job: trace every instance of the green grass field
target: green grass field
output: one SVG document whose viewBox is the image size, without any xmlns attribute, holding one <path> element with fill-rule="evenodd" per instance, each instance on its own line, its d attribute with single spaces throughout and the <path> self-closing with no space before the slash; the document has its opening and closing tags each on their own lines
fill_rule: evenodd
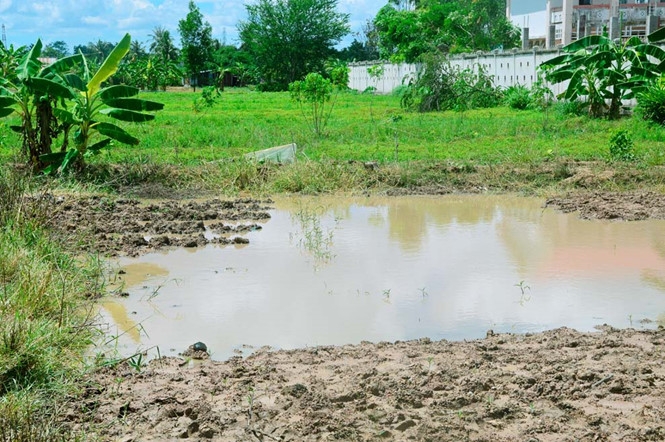
<svg viewBox="0 0 665 442">
<path fill-rule="evenodd" d="M 316 136 L 296 103 L 291 101 L 288 93 L 264 93 L 241 89 L 226 89 L 214 106 L 197 113 L 193 109 L 193 100 L 200 92 L 162 92 L 142 93 L 140 97 L 165 103 L 165 110 L 158 113 L 155 121 L 144 124 L 126 124 L 125 128 L 142 140 L 140 146 L 130 147 L 116 143 L 92 162 L 192 165 L 239 156 L 247 152 L 295 142 L 302 154 L 313 160 L 328 159 L 388 162 L 413 160 L 468 162 L 479 164 L 533 163 L 555 158 L 586 161 L 607 159 L 610 134 L 619 129 L 625 129 L 631 132 L 639 162 L 646 165 L 665 164 L 665 130 L 630 117 L 619 121 L 593 120 L 583 117 L 564 116 L 554 107 L 547 111 L 517 111 L 504 107 L 463 112 L 421 113 L 407 112 L 400 108 L 398 96 L 341 93 L 338 97 L 323 138 Z M 0 132 L 0 156 L 7 158 L 18 147 L 19 139 L 7 129 L 7 119 Z"/>
</svg>

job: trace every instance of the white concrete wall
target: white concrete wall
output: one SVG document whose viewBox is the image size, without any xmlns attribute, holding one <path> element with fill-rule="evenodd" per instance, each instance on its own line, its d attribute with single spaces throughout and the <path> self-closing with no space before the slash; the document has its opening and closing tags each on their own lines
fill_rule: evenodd
<svg viewBox="0 0 665 442">
<path fill-rule="evenodd" d="M 479 65 L 483 67 L 486 73 L 493 77 L 494 85 L 504 88 L 518 84 L 530 87 L 538 78 L 538 66 L 543 62 L 559 55 L 558 50 L 532 50 L 534 51 L 516 52 L 509 51 L 503 52 L 468 54 L 449 57 L 451 65 L 464 69 L 470 68 L 476 70 Z M 414 64 L 401 64 L 397 65 L 383 62 L 350 63 L 350 88 L 361 92 L 371 86 L 375 87 L 379 93 L 389 93 L 399 85 L 406 83 L 417 74 L 421 66 Z M 384 68 L 384 75 L 378 80 L 372 79 L 368 73 L 368 68 L 380 63 Z M 565 89 L 562 84 L 552 86 L 552 90 L 556 95 Z"/>
</svg>

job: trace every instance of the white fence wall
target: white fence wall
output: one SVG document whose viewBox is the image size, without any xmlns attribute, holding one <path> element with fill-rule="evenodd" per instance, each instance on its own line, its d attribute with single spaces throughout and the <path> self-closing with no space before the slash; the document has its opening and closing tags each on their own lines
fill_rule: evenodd
<svg viewBox="0 0 665 442">
<path fill-rule="evenodd" d="M 538 78 L 538 66 L 543 62 L 559 55 L 559 50 L 536 50 L 531 51 L 499 52 L 468 54 L 453 56 L 449 58 L 451 65 L 464 69 L 468 68 L 476 70 L 479 65 L 483 67 L 488 74 L 494 77 L 494 85 L 505 88 L 518 84 L 530 87 Z M 394 89 L 416 75 L 421 65 L 411 64 L 394 64 L 378 61 L 380 62 L 363 62 L 350 64 L 349 87 L 354 90 L 363 91 L 371 86 L 376 88 L 379 93 L 389 93 Z M 383 76 L 377 79 L 372 78 L 368 72 L 368 68 L 381 63 L 384 68 Z M 564 84 L 549 85 L 554 93 L 558 94 L 563 91 Z"/>
</svg>

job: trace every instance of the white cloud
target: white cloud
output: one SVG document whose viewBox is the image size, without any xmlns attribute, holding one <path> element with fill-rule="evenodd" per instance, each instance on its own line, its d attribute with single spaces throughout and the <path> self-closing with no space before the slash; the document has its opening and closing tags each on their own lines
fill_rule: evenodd
<svg viewBox="0 0 665 442">
<path fill-rule="evenodd" d="M 100 39 L 113 42 L 118 41 L 125 32 L 130 32 L 133 38 L 143 42 L 147 41 L 152 30 L 159 25 L 170 30 L 177 44 L 179 37 L 177 31 L 178 21 L 184 18 L 189 10 L 185 0 L 109 0 L 103 3 L 96 0 L 26 0 L 19 2 L 8 0 L 0 0 L 0 23 L 6 24 L 8 42 L 21 45 L 33 43 L 39 36 L 46 41 L 65 40 L 71 47 Z M 198 3 L 206 19 L 213 27 L 213 36 L 221 40 L 225 35 L 227 43 L 237 43 L 237 23 L 245 18 L 245 1 L 223 0 L 199 0 Z M 367 18 L 371 19 L 387 0 L 342 0 L 338 3 L 340 12 L 351 14 L 351 30 L 356 33 Z"/>
</svg>

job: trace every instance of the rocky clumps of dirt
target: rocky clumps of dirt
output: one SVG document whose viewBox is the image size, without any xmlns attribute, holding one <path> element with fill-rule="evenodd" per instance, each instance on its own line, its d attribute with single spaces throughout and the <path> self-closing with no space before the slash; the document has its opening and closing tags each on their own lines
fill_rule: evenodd
<svg viewBox="0 0 665 442">
<path fill-rule="evenodd" d="M 154 360 L 140 372 L 126 364 L 91 375 L 84 398 L 71 405 L 68 425 L 104 440 L 141 441 L 176 439 L 233 441 L 394 440 L 438 441 L 665 441 L 665 330 L 639 331 L 603 327 L 599 333 L 581 333 L 564 328 L 537 334 L 518 335 L 489 333 L 486 339 L 463 342 L 432 341 L 424 339 L 418 341 L 322 347 L 288 351 L 261 350 L 246 358 L 236 357 L 224 362 L 206 361 L 192 365 L 174 357 Z"/>
<path fill-rule="evenodd" d="M 579 212 L 580 217 L 584 219 L 598 219 L 625 220 L 629 221 L 649 219 L 665 219 L 665 196 L 654 192 L 628 192 L 622 193 L 595 192 L 591 193 L 572 193 L 562 197 L 549 198 L 544 205 L 548 207 L 553 207 L 567 213 L 572 212 Z"/>
<path fill-rule="evenodd" d="M 212 199 L 204 201 L 179 201 L 173 200 L 146 202 L 133 199 L 117 199 L 101 196 L 60 196 L 54 198 L 51 221 L 56 230 L 71 235 L 81 242 L 76 245 L 77 250 L 100 253 L 107 256 L 127 255 L 135 256 L 167 247 L 197 247 L 209 244 L 244 244 L 250 242 L 241 235 L 249 231 L 261 229 L 260 223 L 270 218 L 269 211 L 272 200 L 241 199 L 229 200 Z"/>
</svg>

